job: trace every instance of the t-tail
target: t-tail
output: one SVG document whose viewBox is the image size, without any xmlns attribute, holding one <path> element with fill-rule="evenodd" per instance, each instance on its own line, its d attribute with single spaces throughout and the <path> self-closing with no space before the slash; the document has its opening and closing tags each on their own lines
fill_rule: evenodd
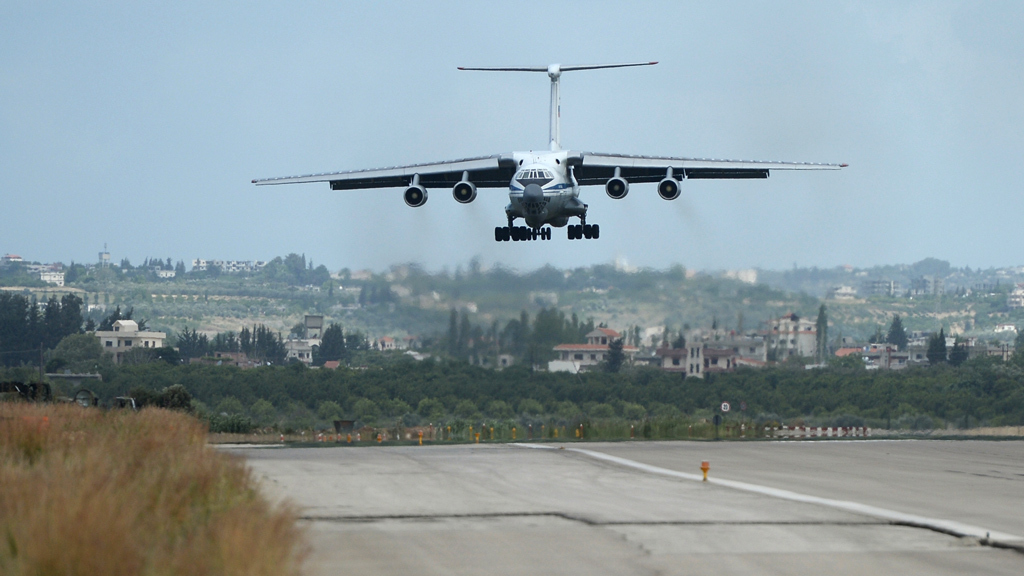
<svg viewBox="0 0 1024 576">
<path fill-rule="evenodd" d="M 551 90 L 549 116 L 549 142 L 551 151 L 561 150 L 560 141 L 560 77 L 562 72 L 581 70 L 586 70 L 654 65 L 659 62 L 651 62 L 612 64 L 563 66 L 559 64 L 552 64 L 546 67 L 459 67 L 458 70 L 475 71 L 533 72 L 546 72 L 551 80 Z"/>
</svg>

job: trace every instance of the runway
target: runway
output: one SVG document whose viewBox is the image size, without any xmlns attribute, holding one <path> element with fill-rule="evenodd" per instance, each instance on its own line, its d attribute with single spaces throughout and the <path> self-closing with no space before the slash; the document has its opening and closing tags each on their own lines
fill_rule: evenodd
<svg viewBox="0 0 1024 576">
<path fill-rule="evenodd" d="M 306 573 L 441 574 L 708 574 L 900 573 L 905 574 L 957 574 L 970 571 L 992 574 L 1024 573 L 1024 554 L 925 528 L 905 525 L 869 511 L 882 510 L 990 531 L 1012 545 L 1024 531 L 1024 442 L 901 441 L 897 442 L 805 442 L 697 443 L 689 442 L 577 443 L 539 448 L 507 445 L 229 449 L 245 458 L 272 499 L 288 499 L 302 508 L 312 547 Z M 700 460 L 710 460 L 712 480 L 742 482 L 747 488 L 701 482 L 684 476 L 699 476 Z M 853 508 L 836 507 L 815 499 L 851 503 Z M 797 499 L 780 497 L 779 491 L 797 495 Z M 608 457 L 628 459 L 628 463 L 607 461 Z"/>
</svg>

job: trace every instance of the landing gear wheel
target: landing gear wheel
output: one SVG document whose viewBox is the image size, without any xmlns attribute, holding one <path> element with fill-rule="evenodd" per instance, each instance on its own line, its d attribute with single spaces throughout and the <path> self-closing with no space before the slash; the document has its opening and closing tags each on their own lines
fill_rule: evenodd
<svg viewBox="0 0 1024 576">
<path fill-rule="evenodd" d="M 494 232 L 494 237 L 495 241 L 500 242 L 504 240 L 504 236 L 503 234 L 502 227 L 495 227 Z"/>
<path fill-rule="evenodd" d="M 589 239 L 593 238 L 592 233 L 592 226 L 590 225 L 585 224 L 582 226 L 582 230 L 584 238 Z"/>
<path fill-rule="evenodd" d="M 592 239 L 598 239 L 600 235 L 600 230 L 599 225 L 595 224 L 593 225 L 592 226 L 592 230 L 591 235 Z"/>
</svg>

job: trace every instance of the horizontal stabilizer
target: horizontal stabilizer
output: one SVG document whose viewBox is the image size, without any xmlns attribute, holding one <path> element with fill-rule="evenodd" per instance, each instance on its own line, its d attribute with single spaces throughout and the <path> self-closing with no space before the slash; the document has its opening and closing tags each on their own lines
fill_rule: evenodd
<svg viewBox="0 0 1024 576">
<path fill-rule="evenodd" d="M 595 69 L 616 68 L 654 65 L 659 62 L 650 62 L 609 64 L 589 65 L 580 65 L 566 66 L 560 65 L 524 67 L 458 67 L 459 70 L 470 71 L 501 71 L 524 72 L 549 72 L 554 67 L 559 71 L 590 70 Z"/>
</svg>

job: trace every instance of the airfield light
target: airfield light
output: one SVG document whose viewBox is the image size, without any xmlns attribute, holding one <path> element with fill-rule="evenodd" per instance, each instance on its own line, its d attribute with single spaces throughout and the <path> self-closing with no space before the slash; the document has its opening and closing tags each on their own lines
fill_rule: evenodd
<svg viewBox="0 0 1024 576">
<path fill-rule="evenodd" d="M 707 480 L 708 472 L 710 468 L 709 461 L 702 461 L 700 468 L 702 470 L 703 474 L 703 481 L 707 483 Z"/>
</svg>

